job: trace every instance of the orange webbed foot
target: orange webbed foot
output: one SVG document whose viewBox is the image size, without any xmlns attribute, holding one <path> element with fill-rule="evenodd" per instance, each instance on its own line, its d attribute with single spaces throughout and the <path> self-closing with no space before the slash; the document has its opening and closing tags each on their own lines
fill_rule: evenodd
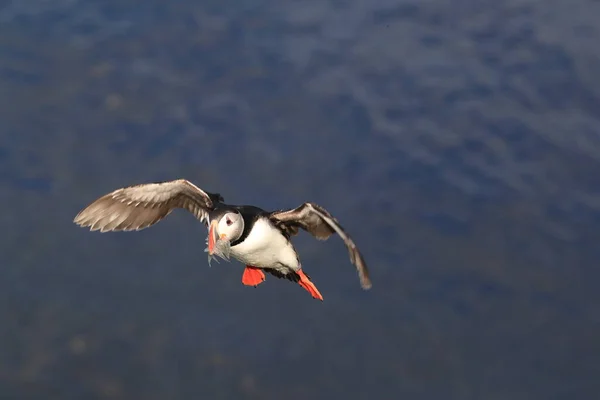
<svg viewBox="0 0 600 400">
<path fill-rule="evenodd" d="M 252 266 L 246 266 L 242 278 L 242 283 L 247 286 L 252 286 L 256 287 L 261 283 L 265 281 L 266 278 L 264 273 L 262 270 Z"/>
<path fill-rule="evenodd" d="M 295 272 L 300 276 L 300 280 L 298 282 L 300 286 L 301 286 L 310 293 L 313 298 L 323 301 L 323 297 L 319 291 L 304 272 L 301 269 Z"/>
</svg>

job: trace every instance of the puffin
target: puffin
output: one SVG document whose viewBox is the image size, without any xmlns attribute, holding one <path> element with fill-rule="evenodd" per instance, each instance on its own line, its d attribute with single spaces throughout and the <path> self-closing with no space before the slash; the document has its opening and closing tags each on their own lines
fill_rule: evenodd
<svg viewBox="0 0 600 400">
<path fill-rule="evenodd" d="M 212 259 L 228 260 L 232 257 L 245 265 L 241 280 L 243 285 L 255 287 L 265 281 L 267 274 L 299 284 L 304 289 L 314 298 L 322 301 L 323 297 L 308 275 L 303 270 L 299 256 L 291 241 L 292 237 L 298 234 L 301 228 L 319 240 L 326 240 L 336 232 L 344 242 L 349 252 L 350 261 L 356 268 L 361 286 L 365 290 L 370 289 L 372 285 L 364 258 L 355 243 L 338 222 L 326 209 L 312 202 L 306 202 L 295 208 L 270 211 L 254 206 L 225 204 L 222 194 L 205 191 L 186 179 L 177 180 L 138 184 L 117 189 L 98 198 L 78 213 L 74 219 L 76 225 L 95 231 L 105 232 L 116 231 L 138 231 L 152 226 L 167 216 L 175 209 L 186 209 L 208 228 L 208 236 L 206 240 L 209 266 Z"/>
</svg>

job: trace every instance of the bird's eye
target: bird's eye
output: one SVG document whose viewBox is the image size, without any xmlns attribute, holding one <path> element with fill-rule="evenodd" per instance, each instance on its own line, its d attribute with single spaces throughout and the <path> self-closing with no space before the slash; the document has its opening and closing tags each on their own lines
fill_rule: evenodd
<svg viewBox="0 0 600 400">
<path fill-rule="evenodd" d="M 230 226 L 232 224 L 232 220 L 228 218 L 227 217 L 226 222 L 227 226 Z"/>
</svg>

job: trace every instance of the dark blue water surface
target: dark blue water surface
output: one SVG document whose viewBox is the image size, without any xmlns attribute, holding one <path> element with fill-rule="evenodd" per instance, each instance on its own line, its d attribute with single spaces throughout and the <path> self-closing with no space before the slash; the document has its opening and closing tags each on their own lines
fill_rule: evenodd
<svg viewBox="0 0 600 400">
<path fill-rule="evenodd" d="M 536 399 L 593 399 L 600 393 L 600 9 L 599 1 L 415 0 L 247 0 L 161 1 L 8 0 L 0 2 L 0 247 L 0 399 Z M 328 208 L 357 240 L 372 270 L 373 290 L 363 292 L 340 239 L 319 242 L 304 234 L 296 240 L 305 268 L 326 298 L 320 304 L 295 284 L 271 278 L 257 289 L 242 286 L 240 263 L 206 264 L 205 228 L 181 210 L 150 229 L 135 233 L 92 234 L 71 223 L 77 212 L 100 195 L 125 185 L 184 177 L 234 203 L 256 204 L 268 209 L 292 207 L 310 199 Z"/>
</svg>

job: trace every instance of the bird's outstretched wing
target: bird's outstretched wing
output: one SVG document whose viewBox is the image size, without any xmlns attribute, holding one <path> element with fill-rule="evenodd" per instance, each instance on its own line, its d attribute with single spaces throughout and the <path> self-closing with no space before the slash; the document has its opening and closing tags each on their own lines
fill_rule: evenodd
<svg viewBox="0 0 600 400">
<path fill-rule="evenodd" d="M 294 209 L 274 211 L 270 215 L 271 220 L 277 225 L 283 228 L 289 235 L 293 235 L 298 232 L 298 228 L 302 228 L 320 240 L 326 240 L 334 233 L 338 233 L 345 243 L 348 249 L 350 257 L 350 261 L 356 266 L 362 288 L 367 289 L 371 288 L 372 284 L 369 275 L 368 269 L 364 259 L 353 241 L 334 217 L 325 209 L 313 203 L 307 202 Z"/>
<path fill-rule="evenodd" d="M 148 227 L 156 223 L 168 215 L 176 208 L 182 208 L 189 211 L 202 221 L 206 221 L 207 211 L 213 209 L 215 203 L 223 200 L 221 195 L 206 192 L 184 179 L 165 182 L 141 184 L 118 189 L 99 198 L 84 209 L 75 217 L 74 223 L 82 227 L 89 227 L 93 231 L 98 230 L 102 232 L 140 230 Z"/>
</svg>

